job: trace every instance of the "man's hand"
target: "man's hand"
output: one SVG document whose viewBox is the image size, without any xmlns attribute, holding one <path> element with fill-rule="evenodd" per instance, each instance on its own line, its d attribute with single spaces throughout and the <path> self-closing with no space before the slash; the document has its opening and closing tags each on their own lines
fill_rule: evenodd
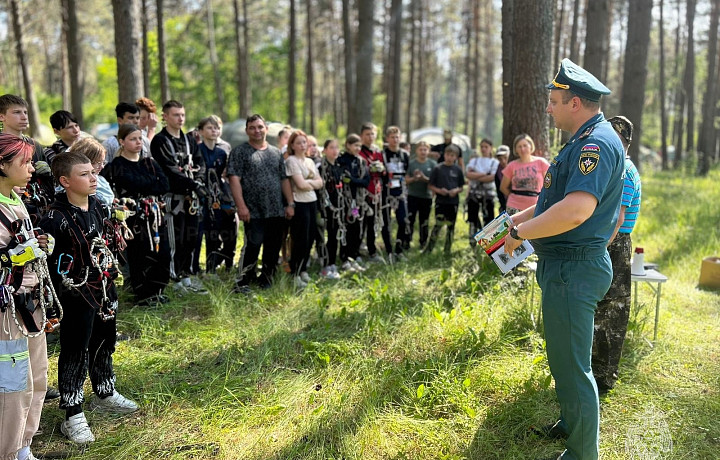
<svg viewBox="0 0 720 460">
<path fill-rule="evenodd" d="M 286 206 L 285 209 L 285 218 L 289 220 L 293 218 L 294 216 L 294 214 L 295 208 L 291 206 Z"/>
<path fill-rule="evenodd" d="M 42 234 L 37 236 L 38 246 L 45 251 L 48 255 L 52 255 L 55 245 L 55 240 L 53 236 L 49 234 Z"/>
<path fill-rule="evenodd" d="M 238 207 L 237 213 L 240 220 L 246 223 L 250 221 L 250 214 L 249 210 L 247 206 L 243 204 L 243 205 Z"/>
<path fill-rule="evenodd" d="M 506 253 L 512 256 L 513 253 L 515 249 L 516 249 L 520 246 L 522 242 L 521 240 L 517 240 L 513 238 L 508 234 L 505 240 L 505 244 L 504 248 Z"/>
</svg>

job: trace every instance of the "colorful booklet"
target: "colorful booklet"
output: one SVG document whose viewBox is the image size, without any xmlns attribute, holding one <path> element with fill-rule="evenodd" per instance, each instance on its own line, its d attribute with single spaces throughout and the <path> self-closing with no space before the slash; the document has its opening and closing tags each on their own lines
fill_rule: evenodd
<svg viewBox="0 0 720 460">
<path fill-rule="evenodd" d="M 504 249 L 505 243 L 505 239 L 513 225 L 511 217 L 506 213 L 502 213 L 478 232 L 474 236 L 475 240 L 485 251 L 496 264 L 504 275 L 535 251 L 529 241 L 523 240 L 520 246 L 514 250 L 512 255 L 507 254 Z"/>
</svg>

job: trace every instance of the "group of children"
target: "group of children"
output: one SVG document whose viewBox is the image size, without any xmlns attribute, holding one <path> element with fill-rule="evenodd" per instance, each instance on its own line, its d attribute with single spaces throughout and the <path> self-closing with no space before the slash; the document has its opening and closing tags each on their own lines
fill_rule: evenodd
<svg viewBox="0 0 720 460">
<path fill-rule="evenodd" d="M 139 406 L 116 391 L 112 360 L 115 345 L 118 298 L 115 281 L 122 269 L 138 304 L 168 301 L 163 292 L 172 279 L 180 292 L 206 292 L 198 278 L 201 241 L 205 236 L 206 272 L 233 267 L 238 229 L 235 204 L 225 177 L 230 146 L 220 138 L 223 123 L 214 115 L 202 120 L 191 134 L 183 131 L 185 112 L 181 102 L 167 101 L 162 108 L 163 128 L 156 133 L 155 105 L 146 98 L 116 106 L 119 132 L 102 144 L 82 134 L 73 114 L 60 110 L 49 118 L 58 140 L 45 149 L 22 133 L 28 128 L 27 103 L 17 95 L 0 96 L 0 242 L 0 417 L 3 428 L 0 438 L 0 460 L 33 460 L 29 445 L 37 429 L 47 384 L 46 332 L 62 325 L 58 374 L 60 405 L 66 416 L 60 431 L 77 444 L 95 440 L 83 411 L 83 383 L 89 374 L 95 396 L 89 407 L 128 414 Z M 313 243 L 322 262 L 322 277 L 337 278 L 339 271 L 364 271 L 360 255 L 364 245 L 370 261 L 385 261 L 374 242 L 379 233 L 390 262 L 404 258 L 413 237 L 415 221 L 419 220 L 419 242 L 425 252 L 432 251 L 442 226 L 448 226 L 444 251 L 449 251 L 465 179 L 464 171 L 457 165 L 460 149 L 452 143 L 445 146 L 441 164 L 431 158 L 431 145 L 419 141 L 414 158 L 400 144 L 400 128 L 388 127 L 383 150 L 376 147 L 377 127 L 366 122 L 359 133 L 346 136 L 343 152 L 337 140 L 326 140 L 320 157 L 315 139 L 298 130 L 289 135 L 285 167 L 287 177 L 294 178 L 293 193 L 296 209 L 290 224 L 292 268 L 298 286 L 304 286 Z M 434 194 L 436 226 L 428 230 Z M 394 241 L 391 237 L 393 217 L 397 225 Z"/>
</svg>

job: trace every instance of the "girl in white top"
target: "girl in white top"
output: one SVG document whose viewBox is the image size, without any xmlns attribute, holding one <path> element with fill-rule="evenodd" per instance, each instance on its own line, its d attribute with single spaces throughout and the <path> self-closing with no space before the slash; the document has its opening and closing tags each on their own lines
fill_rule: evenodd
<svg viewBox="0 0 720 460">
<path fill-rule="evenodd" d="M 295 277 L 295 283 L 297 287 L 304 288 L 311 279 L 305 270 L 316 230 L 316 209 L 317 197 L 315 191 L 323 187 L 323 181 L 313 160 L 307 157 L 308 145 L 308 137 L 302 130 L 296 130 L 291 135 L 288 141 L 288 156 L 286 160 L 286 174 L 290 180 L 295 206 L 295 213 L 290 225 L 290 230 L 292 241 L 292 251 L 290 263 L 291 272 Z"/>
</svg>

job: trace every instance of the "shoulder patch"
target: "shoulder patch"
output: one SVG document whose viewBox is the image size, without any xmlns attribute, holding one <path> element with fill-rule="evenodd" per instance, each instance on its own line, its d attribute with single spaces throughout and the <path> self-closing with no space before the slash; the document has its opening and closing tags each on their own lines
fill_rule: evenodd
<svg viewBox="0 0 720 460">
<path fill-rule="evenodd" d="M 581 152 L 600 152 L 600 147 L 596 144 L 590 143 L 585 145 L 581 148 Z"/>
<path fill-rule="evenodd" d="M 552 183 L 552 173 L 548 170 L 544 178 L 544 183 L 543 185 L 545 189 L 550 188 L 550 187 Z"/>
<path fill-rule="evenodd" d="M 595 129 L 595 125 L 593 125 L 589 127 L 577 138 L 580 139 L 587 138 L 593 131 Z"/>
<path fill-rule="evenodd" d="M 580 155 L 579 160 L 578 166 L 580 171 L 584 176 L 595 170 L 599 162 L 600 156 L 597 152 L 589 151 L 582 150 Z"/>
</svg>

